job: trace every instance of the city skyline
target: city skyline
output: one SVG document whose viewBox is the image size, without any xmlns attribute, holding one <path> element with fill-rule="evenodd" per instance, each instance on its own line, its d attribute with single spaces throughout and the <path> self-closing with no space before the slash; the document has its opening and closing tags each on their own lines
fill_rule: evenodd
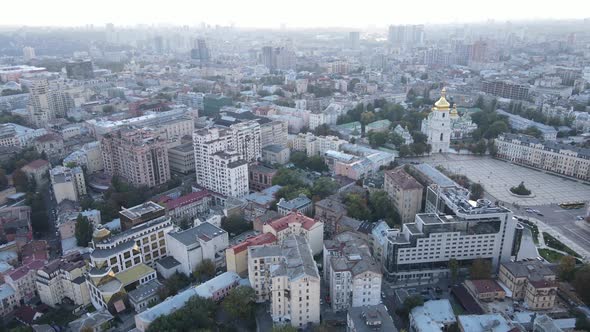
<svg viewBox="0 0 590 332">
<path fill-rule="evenodd" d="M 386 26 L 392 24 L 427 24 L 478 23 L 490 21 L 525 21 L 582 19 L 587 18 L 590 11 L 590 3 L 578 0 L 566 0 L 561 2 L 559 6 L 553 6 L 548 1 L 534 2 L 530 0 L 514 2 L 503 0 L 495 1 L 493 7 L 473 6 L 468 0 L 452 0 L 444 2 L 430 1 L 411 2 L 400 4 L 379 0 L 364 2 L 362 7 L 347 7 L 334 1 L 313 2 L 309 0 L 303 0 L 287 11 L 267 0 L 259 0 L 249 3 L 229 1 L 223 1 L 191 6 L 177 0 L 170 0 L 166 6 L 129 1 L 123 3 L 107 0 L 91 10 L 84 10 L 80 7 L 72 8 L 68 0 L 57 0 L 52 2 L 36 1 L 23 3 L 11 2 L 3 5 L 4 9 L 0 15 L 0 22 L 5 26 L 57 26 L 62 27 L 113 24 L 121 26 L 144 25 L 181 25 L 198 26 L 204 23 L 209 25 L 234 26 L 244 28 L 322 28 L 335 27 L 366 28 Z M 115 7 L 119 13 L 126 13 L 118 17 L 112 15 Z M 13 15 L 9 13 L 28 12 L 27 16 Z M 33 6 L 38 9 L 32 12 L 27 10 Z M 69 12 L 67 16 L 58 15 L 65 11 Z"/>
</svg>

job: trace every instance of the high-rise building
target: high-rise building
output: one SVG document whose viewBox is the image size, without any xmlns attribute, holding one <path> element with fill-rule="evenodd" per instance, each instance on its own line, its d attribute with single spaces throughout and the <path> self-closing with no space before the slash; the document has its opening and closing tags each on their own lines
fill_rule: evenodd
<svg viewBox="0 0 590 332">
<path fill-rule="evenodd" d="M 31 47 L 28 46 L 23 48 L 23 57 L 25 61 L 30 61 L 30 60 L 35 58 L 36 57 L 35 53 L 35 49 L 32 47 Z"/>
<path fill-rule="evenodd" d="M 360 45 L 360 32 L 356 31 L 351 31 L 353 32 L 349 32 L 349 39 L 350 47 L 353 49 L 358 49 Z"/>
<path fill-rule="evenodd" d="M 418 46 L 423 45 L 424 41 L 424 25 L 390 25 L 388 31 L 388 43 L 392 46 L 397 47 L 414 46 Z"/>
<path fill-rule="evenodd" d="M 115 132 L 104 135 L 101 141 L 101 147 L 103 159 L 104 169 L 107 174 L 120 176 L 131 184 L 137 186 L 142 186 L 153 187 L 165 183 L 170 180 L 170 173 L 166 140 L 161 139 L 153 130 L 145 129 L 122 129 Z"/>
<path fill-rule="evenodd" d="M 85 80 L 94 78 L 94 74 L 92 61 L 88 59 L 84 60 L 71 60 L 66 63 L 66 67 L 67 77 L 71 79 Z"/>
<path fill-rule="evenodd" d="M 441 92 L 441 97 L 435 104 L 427 118 L 422 121 L 421 130 L 428 138 L 427 142 L 431 147 L 431 151 L 434 153 L 448 153 L 450 146 L 451 130 L 452 132 L 450 117 L 450 104 L 446 99 L 446 88 L 443 88 Z"/>
<path fill-rule="evenodd" d="M 254 162 L 261 159 L 261 131 L 260 124 L 256 121 L 248 121 L 234 124 L 230 126 L 233 136 L 233 145 L 235 149 L 246 162 Z"/>
<path fill-rule="evenodd" d="M 245 157 L 237 149 L 235 138 L 241 135 L 235 133 L 229 128 L 211 128 L 194 131 L 193 138 L 195 155 L 196 179 L 198 184 L 208 189 L 226 196 L 237 197 L 241 197 L 249 193 L 248 176 L 248 169 Z M 240 151 L 245 152 L 247 156 L 249 152 L 254 150 L 249 147 L 248 143 L 240 142 Z"/>
<path fill-rule="evenodd" d="M 295 53 L 292 49 L 285 47 L 280 47 L 274 48 L 270 46 L 266 46 L 262 48 L 262 64 L 270 70 L 284 70 L 295 69 L 296 65 L 296 58 Z"/>
<path fill-rule="evenodd" d="M 288 135 L 288 123 L 280 120 L 276 120 L 274 121 L 268 122 L 260 125 L 261 135 L 261 142 L 260 144 L 262 148 L 266 147 L 270 145 L 278 145 L 283 147 L 287 147 Z"/>
<path fill-rule="evenodd" d="M 32 124 L 37 127 L 43 127 L 56 117 L 55 111 L 53 107 L 53 95 L 49 89 L 49 85 L 47 80 L 42 79 L 33 81 L 30 87 L 30 94 L 28 108 L 29 117 Z"/>
<path fill-rule="evenodd" d="M 155 36 L 153 40 L 153 44 L 154 52 L 157 54 L 163 54 L 164 52 L 164 40 L 162 36 Z"/>
<path fill-rule="evenodd" d="M 288 323 L 297 328 L 301 328 L 310 323 L 320 323 L 320 276 L 310 248 L 305 238 L 293 234 L 283 240 L 282 245 L 271 245 L 253 246 L 248 248 L 248 272 L 250 283 L 255 290 L 257 302 L 270 301 L 271 315 L 274 322 L 281 323 Z"/>
</svg>

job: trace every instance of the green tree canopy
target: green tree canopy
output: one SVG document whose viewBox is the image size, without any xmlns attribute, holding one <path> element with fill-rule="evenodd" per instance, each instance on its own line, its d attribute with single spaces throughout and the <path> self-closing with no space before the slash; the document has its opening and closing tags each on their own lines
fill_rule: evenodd
<svg viewBox="0 0 590 332">
<path fill-rule="evenodd" d="M 487 279 L 491 278 L 491 274 L 492 268 L 490 261 L 485 259 L 478 258 L 473 261 L 473 262 L 470 269 L 470 278 L 474 280 L 483 279 Z"/>
<path fill-rule="evenodd" d="M 254 313 L 254 307 L 256 298 L 254 289 L 250 287 L 244 286 L 240 286 L 231 290 L 227 296 L 223 299 L 222 305 L 223 309 L 235 320 L 251 320 Z"/>
<path fill-rule="evenodd" d="M 75 236 L 77 241 L 77 245 L 81 247 L 87 247 L 89 242 L 92 240 L 93 228 L 92 224 L 86 216 L 82 216 L 82 214 L 79 214 L 76 221 L 75 228 Z"/>
<path fill-rule="evenodd" d="M 210 330 L 212 331 L 216 329 L 216 324 L 214 319 L 217 306 L 213 300 L 200 297 L 194 295 L 187 303 L 184 307 L 173 312 L 169 315 L 159 317 L 151 323 L 147 331 L 149 332 L 174 331 L 205 331 Z"/>
</svg>

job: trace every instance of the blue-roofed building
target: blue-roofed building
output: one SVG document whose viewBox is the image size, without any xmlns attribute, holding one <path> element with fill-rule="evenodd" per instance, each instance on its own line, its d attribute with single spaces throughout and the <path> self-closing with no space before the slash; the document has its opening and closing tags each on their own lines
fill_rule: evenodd
<svg viewBox="0 0 590 332">
<path fill-rule="evenodd" d="M 281 215 L 285 216 L 294 211 L 296 211 L 306 215 L 308 215 L 311 213 L 312 205 L 312 201 L 308 197 L 301 193 L 299 196 L 291 200 L 286 200 L 282 197 L 277 204 L 277 210 Z"/>
</svg>

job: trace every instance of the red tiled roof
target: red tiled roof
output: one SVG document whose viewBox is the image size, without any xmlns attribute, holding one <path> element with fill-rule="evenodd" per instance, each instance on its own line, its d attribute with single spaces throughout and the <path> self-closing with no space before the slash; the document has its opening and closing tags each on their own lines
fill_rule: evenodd
<svg viewBox="0 0 590 332">
<path fill-rule="evenodd" d="M 209 196 L 211 194 L 207 191 L 202 191 L 196 192 L 192 192 L 186 195 L 165 202 L 166 208 L 170 210 L 182 206 L 193 203 L 194 202 L 199 201 L 205 197 Z"/>
<path fill-rule="evenodd" d="M 471 282 L 474 286 L 476 291 L 478 294 L 482 293 L 495 292 L 499 292 L 503 291 L 503 289 L 496 281 L 489 279 L 484 279 L 482 280 L 471 280 Z"/>
<path fill-rule="evenodd" d="M 276 242 L 276 238 L 273 234 L 269 233 L 264 233 L 257 236 L 248 239 L 230 248 L 234 251 L 234 255 L 241 252 L 247 250 L 248 247 L 257 245 L 272 244 Z"/>
<path fill-rule="evenodd" d="M 294 212 L 274 221 L 270 222 L 269 225 L 278 232 L 287 228 L 289 224 L 294 223 L 300 223 L 304 229 L 308 230 L 312 228 L 316 224 L 315 220 L 302 214 L 303 213 Z"/>
<path fill-rule="evenodd" d="M 49 165 L 49 162 L 46 160 L 42 159 L 38 159 L 33 161 L 32 161 L 24 166 L 22 167 L 33 168 L 31 169 L 36 169 Z"/>
</svg>

